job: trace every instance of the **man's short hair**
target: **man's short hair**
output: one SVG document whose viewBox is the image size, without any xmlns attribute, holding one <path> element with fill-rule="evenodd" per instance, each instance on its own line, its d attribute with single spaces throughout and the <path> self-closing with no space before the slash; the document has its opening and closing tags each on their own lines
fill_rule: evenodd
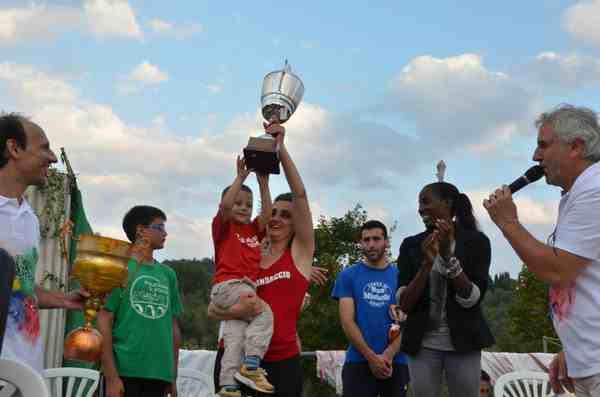
<svg viewBox="0 0 600 397">
<path fill-rule="evenodd" d="M 369 220 L 362 225 L 360 229 L 360 233 L 361 237 L 364 230 L 368 230 L 375 229 L 377 228 L 382 230 L 383 231 L 384 239 L 388 240 L 388 235 L 386 226 L 381 222 L 377 220 Z"/>
<path fill-rule="evenodd" d="M 16 113 L 0 113 L 0 168 L 2 168 L 8 163 L 8 159 L 6 151 L 7 149 L 7 141 L 10 139 L 14 139 L 19 147 L 26 150 L 27 142 L 27 137 L 23 123 L 26 118 Z"/>
<path fill-rule="evenodd" d="M 244 184 L 243 185 L 242 183 L 240 191 L 245 191 L 251 194 L 253 194 L 251 188 Z M 221 200 L 227 192 L 231 187 L 231 184 L 223 189 L 221 196 Z"/>
<path fill-rule="evenodd" d="M 125 215 L 122 223 L 123 229 L 128 238 L 131 242 L 135 242 L 137 235 L 136 230 L 138 225 L 147 226 L 155 219 L 159 218 L 165 221 L 168 220 L 164 212 L 158 208 L 152 206 L 138 205 L 130 209 Z"/>
<path fill-rule="evenodd" d="M 563 143 L 571 143 L 578 138 L 583 141 L 585 147 L 584 158 L 592 162 L 596 162 L 600 161 L 600 127 L 597 114 L 591 109 L 584 107 L 577 107 L 567 104 L 561 104 L 549 112 L 543 113 L 536 120 L 535 125 L 538 129 L 545 125 L 551 126 L 553 131 Z"/>
<path fill-rule="evenodd" d="M 485 381 L 491 384 L 491 379 L 489 375 L 486 371 L 482 370 L 481 369 L 481 373 L 480 380 Z"/>
</svg>

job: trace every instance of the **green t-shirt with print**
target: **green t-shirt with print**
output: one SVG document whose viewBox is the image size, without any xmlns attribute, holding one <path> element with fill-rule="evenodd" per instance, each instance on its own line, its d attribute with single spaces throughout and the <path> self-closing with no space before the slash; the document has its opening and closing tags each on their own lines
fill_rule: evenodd
<svg viewBox="0 0 600 397">
<path fill-rule="evenodd" d="M 150 264 L 138 264 L 134 259 L 128 263 L 129 275 L 127 289 L 117 288 L 111 293 L 106 302 L 105 309 L 114 313 L 112 337 L 113 337 L 113 352 L 116 366 L 119 376 L 162 380 L 168 382 L 174 382 L 173 325 L 173 318 L 181 315 L 182 311 L 176 274 L 170 267 L 157 262 Z"/>
</svg>

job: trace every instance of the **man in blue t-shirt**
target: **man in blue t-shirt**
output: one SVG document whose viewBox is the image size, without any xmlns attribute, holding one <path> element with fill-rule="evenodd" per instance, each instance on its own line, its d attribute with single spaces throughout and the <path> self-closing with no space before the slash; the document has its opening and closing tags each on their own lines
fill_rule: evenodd
<svg viewBox="0 0 600 397">
<path fill-rule="evenodd" d="M 379 221 L 370 220 L 361 227 L 360 243 L 363 250 L 365 259 L 343 270 L 338 276 L 331 296 L 339 302 L 339 310 L 342 327 L 350 343 L 342 372 L 343 390 L 343 397 L 405 397 L 408 374 L 405 355 L 399 353 L 401 336 L 388 343 L 388 332 L 393 322 L 389 313 L 389 308 L 395 301 L 395 295 L 397 288 L 397 267 L 387 262 L 386 249 L 390 246 L 386 226 Z"/>
</svg>

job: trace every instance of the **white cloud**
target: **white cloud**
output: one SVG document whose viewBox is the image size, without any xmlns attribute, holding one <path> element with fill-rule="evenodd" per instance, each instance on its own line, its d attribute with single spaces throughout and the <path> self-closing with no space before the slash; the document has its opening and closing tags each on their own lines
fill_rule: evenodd
<svg viewBox="0 0 600 397">
<path fill-rule="evenodd" d="M 528 64 L 525 76 L 530 82 L 535 82 L 539 88 L 544 89 L 556 88 L 562 91 L 575 89 L 600 82 L 600 59 L 589 56 L 572 53 L 573 54 L 561 54 L 549 51 L 538 54 L 533 61 Z"/>
<path fill-rule="evenodd" d="M 475 215 L 479 222 L 482 230 L 490 239 L 492 247 L 492 263 L 491 274 L 508 271 L 515 278 L 521 269 L 522 262 L 501 232 L 490 218 L 482 203 L 496 187 L 482 187 L 477 189 L 471 190 L 465 192 L 470 199 L 474 209 Z M 555 224 L 558 210 L 558 199 L 554 200 L 542 199 L 535 197 L 536 192 L 527 191 L 516 194 L 514 199 L 520 221 L 531 234 L 539 241 L 544 242 L 552 232 Z"/>
<path fill-rule="evenodd" d="M 544 201 L 537 199 L 519 192 L 519 194 L 514 196 L 514 201 L 517 208 L 519 219 L 525 226 L 544 225 L 552 225 L 556 222 L 558 210 L 558 204 L 556 200 Z M 487 189 L 483 188 L 466 192 L 471 200 L 477 218 L 490 223 L 488 212 L 483 206 L 483 200 L 488 198 L 495 188 Z"/>
<path fill-rule="evenodd" d="M 223 131 L 208 137 L 178 136 L 169 131 L 164 116 L 159 115 L 147 126 L 137 126 L 124 121 L 109 107 L 81 96 L 68 82 L 29 66 L 0 62 L 0 97 L 10 98 L 3 106 L 7 108 L 26 109 L 28 114 L 45 129 L 54 148 L 65 147 L 71 162 L 78 174 L 78 181 L 84 193 L 87 211 L 94 228 L 118 237 L 121 218 L 127 209 L 136 204 L 145 203 L 163 208 L 170 216 L 172 248 L 167 247 L 165 256 L 212 256 L 209 221 L 199 214 L 208 208 L 210 212 L 215 208 L 219 192 L 233 174 L 234 156 L 246 142 L 248 129 L 239 126 L 258 125 L 255 116 L 241 116 L 233 119 Z"/>
<path fill-rule="evenodd" d="M 160 70 L 157 66 L 152 64 L 147 61 L 143 61 L 130 72 L 129 77 L 131 80 L 139 82 L 146 85 L 152 85 L 161 83 L 169 80 L 168 74 Z"/>
<path fill-rule="evenodd" d="M 159 19 L 153 19 L 149 21 L 148 20 L 147 24 L 153 32 L 158 33 L 163 33 L 171 31 L 173 29 L 173 25 L 170 23 L 166 21 Z"/>
<path fill-rule="evenodd" d="M 86 0 L 79 6 L 55 5 L 44 2 L 33 1 L 26 7 L 0 8 L 0 45 L 12 45 L 29 40 L 46 40 L 51 39 L 61 33 L 77 31 L 88 32 L 100 38 L 115 37 L 141 39 L 143 35 L 133 10 L 126 0 Z"/>
<path fill-rule="evenodd" d="M 563 28 L 575 38 L 583 41 L 595 44 L 600 44 L 600 0 L 585 0 L 578 2 L 566 10 L 563 16 Z"/>
<path fill-rule="evenodd" d="M 147 86 L 154 86 L 169 80 L 169 74 L 161 70 L 158 66 L 154 65 L 147 61 L 143 61 L 131 70 L 127 76 L 118 84 L 119 91 L 124 94 L 128 94 L 136 92 Z"/>
<path fill-rule="evenodd" d="M 6 62 L 0 64 L 0 80 L 3 80 L 7 83 L 12 94 L 12 98 L 21 104 L 38 106 L 46 103 L 50 101 L 54 103 L 71 103 L 76 99 L 77 95 L 75 89 L 64 80 L 59 78 L 49 76 L 44 73 L 29 66 L 23 66 L 12 63 Z M 21 108 L 27 108 L 25 105 Z"/>
<path fill-rule="evenodd" d="M 532 121 L 541 109 L 539 97 L 523 88 L 507 74 L 488 70 L 479 56 L 472 54 L 464 54 L 454 57 L 440 59 L 429 56 L 415 58 L 404 67 L 390 84 L 389 91 L 382 104 L 368 110 L 374 114 L 356 115 L 337 114 L 315 104 L 302 103 L 296 112 L 286 124 L 287 131 L 286 138 L 298 162 L 302 163 L 304 176 L 311 185 L 332 188 L 339 186 L 359 192 L 373 189 L 382 191 L 399 186 L 401 179 L 416 174 L 422 165 L 434 163 L 442 157 L 447 158 L 467 150 L 488 156 L 498 154 L 498 147 L 507 147 L 515 134 L 533 131 Z M 379 114 L 396 116 L 400 114 L 415 125 L 415 131 L 407 133 L 377 122 Z"/>
<path fill-rule="evenodd" d="M 55 6 L 53 7 L 42 4 L 31 3 L 29 6 L 21 8 L 8 8 L 4 9 L 0 8 L 0 45 L 14 45 L 21 41 L 37 39 L 48 39 L 53 37 L 62 32 L 82 27 L 82 14 L 81 10 L 71 7 Z"/>
<path fill-rule="evenodd" d="M 208 90 L 210 92 L 214 94 L 221 93 L 223 90 L 223 86 L 219 84 L 210 84 L 206 85 L 206 87 Z"/>
<path fill-rule="evenodd" d="M 446 152 L 466 147 L 479 151 L 489 151 L 500 145 L 508 143 L 512 135 L 521 131 L 532 131 L 531 122 L 540 109 L 540 98 L 525 89 L 517 82 L 505 73 L 491 71 L 486 68 L 481 57 L 475 54 L 463 54 L 458 56 L 441 59 L 430 56 L 421 56 L 414 59 L 402 69 L 390 85 L 389 94 L 383 107 L 389 111 L 400 112 L 410 120 L 415 122 L 420 140 L 431 149 Z"/>
<path fill-rule="evenodd" d="M 127 0 L 85 0 L 84 5 L 84 10 L 89 30 L 98 37 L 109 37 L 114 36 L 141 39 L 143 35 L 142 31 L 137 21 L 136 15 Z"/>
<path fill-rule="evenodd" d="M 170 36 L 180 40 L 186 39 L 195 35 L 203 32 L 203 25 L 196 23 L 182 23 L 184 24 L 170 22 L 160 19 L 153 19 L 147 22 L 147 25 L 153 33 L 159 35 Z"/>
<path fill-rule="evenodd" d="M 556 202 L 540 202 L 526 196 L 524 197 L 516 197 L 515 202 L 519 210 L 520 218 L 523 223 L 531 225 L 553 225 L 557 219 L 558 207 Z"/>
<path fill-rule="evenodd" d="M 416 159 L 416 155 L 410 151 L 411 140 L 395 133 L 391 128 L 373 123 L 364 122 L 333 113 L 325 108 L 305 102 L 300 105 L 296 112 L 286 124 L 286 140 L 294 150 L 294 156 L 297 162 L 302 164 L 303 175 L 311 185 L 333 187 L 344 184 L 348 187 L 357 188 L 383 188 L 390 187 L 390 175 L 405 175 L 415 169 L 409 166 Z M 377 159 L 378 166 L 366 169 L 365 161 L 370 158 Z"/>
<path fill-rule="evenodd" d="M 157 205 L 170 214 L 176 212 L 188 220 L 179 222 L 180 237 L 189 243 L 182 252 L 199 257 L 211 255 L 212 249 L 210 241 L 207 216 L 216 208 L 219 192 L 232 179 L 235 155 L 244 147 L 251 131 L 258 131 L 262 121 L 258 113 L 237 115 L 222 130 L 197 136 L 189 134 L 184 136 L 173 134 L 169 129 L 167 119 L 162 115 L 151 115 L 147 126 L 139 126 L 128 123 L 107 106 L 81 96 L 68 81 L 24 65 L 0 63 L 0 95 L 15 101 L 4 105 L 26 110 L 46 130 L 54 148 L 66 147 L 72 164 L 77 171 L 92 224 L 103 230 L 116 230 L 113 225 L 119 225 L 122 215 L 132 205 L 144 202 Z M 328 189 L 343 181 L 381 188 L 386 179 L 384 173 L 408 160 L 398 158 L 397 153 L 402 147 L 402 143 L 377 144 L 393 134 L 389 129 L 372 128 L 369 124 L 362 125 L 340 119 L 321 107 L 305 102 L 286 125 L 288 130 L 287 141 L 311 191 L 317 191 L 324 187 Z M 365 172 L 362 161 L 349 161 L 348 153 L 361 153 L 365 148 L 382 159 L 383 171 Z M 288 190 L 280 176 L 273 181 L 273 193 Z M 166 253 L 171 256 L 183 255 L 178 251 L 175 255 L 168 246 Z M 197 234 L 184 235 L 192 230 Z M 171 241 L 179 239 L 171 235 Z M 360 133 L 349 133 L 351 129 Z M 179 247 L 184 243 L 174 243 Z"/>
</svg>

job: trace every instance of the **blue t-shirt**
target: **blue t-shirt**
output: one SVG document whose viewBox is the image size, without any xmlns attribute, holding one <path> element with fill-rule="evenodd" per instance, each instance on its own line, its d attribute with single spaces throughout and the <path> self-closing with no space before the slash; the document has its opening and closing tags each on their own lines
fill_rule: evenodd
<svg viewBox="0 0 600 397">
<path fill-rule="evenodd" d="M 338 276 L 332 292 L 332 297 L 337 300 L 348 297 L 354 299 L 355 313 L 355 321 L 362 333 L 364 339 L 370 348 L 377 354 L 381 354 L 388 345 L 388 330 L 393 322 L 389 315 L 389 305 L 395 303 L 395 295 L 397 287 L 398 268 L 391 263 L 384 269 L 375 269 L 362 262 L 358 262 L 342 271 Z M 367 362 L 363 356 L 351 343 L 346 354 L 346 362 Z M 394 363 L 406 364 L 406 358 L 404 354 L 397 354 L 394 359 Z"/>
</svg>

